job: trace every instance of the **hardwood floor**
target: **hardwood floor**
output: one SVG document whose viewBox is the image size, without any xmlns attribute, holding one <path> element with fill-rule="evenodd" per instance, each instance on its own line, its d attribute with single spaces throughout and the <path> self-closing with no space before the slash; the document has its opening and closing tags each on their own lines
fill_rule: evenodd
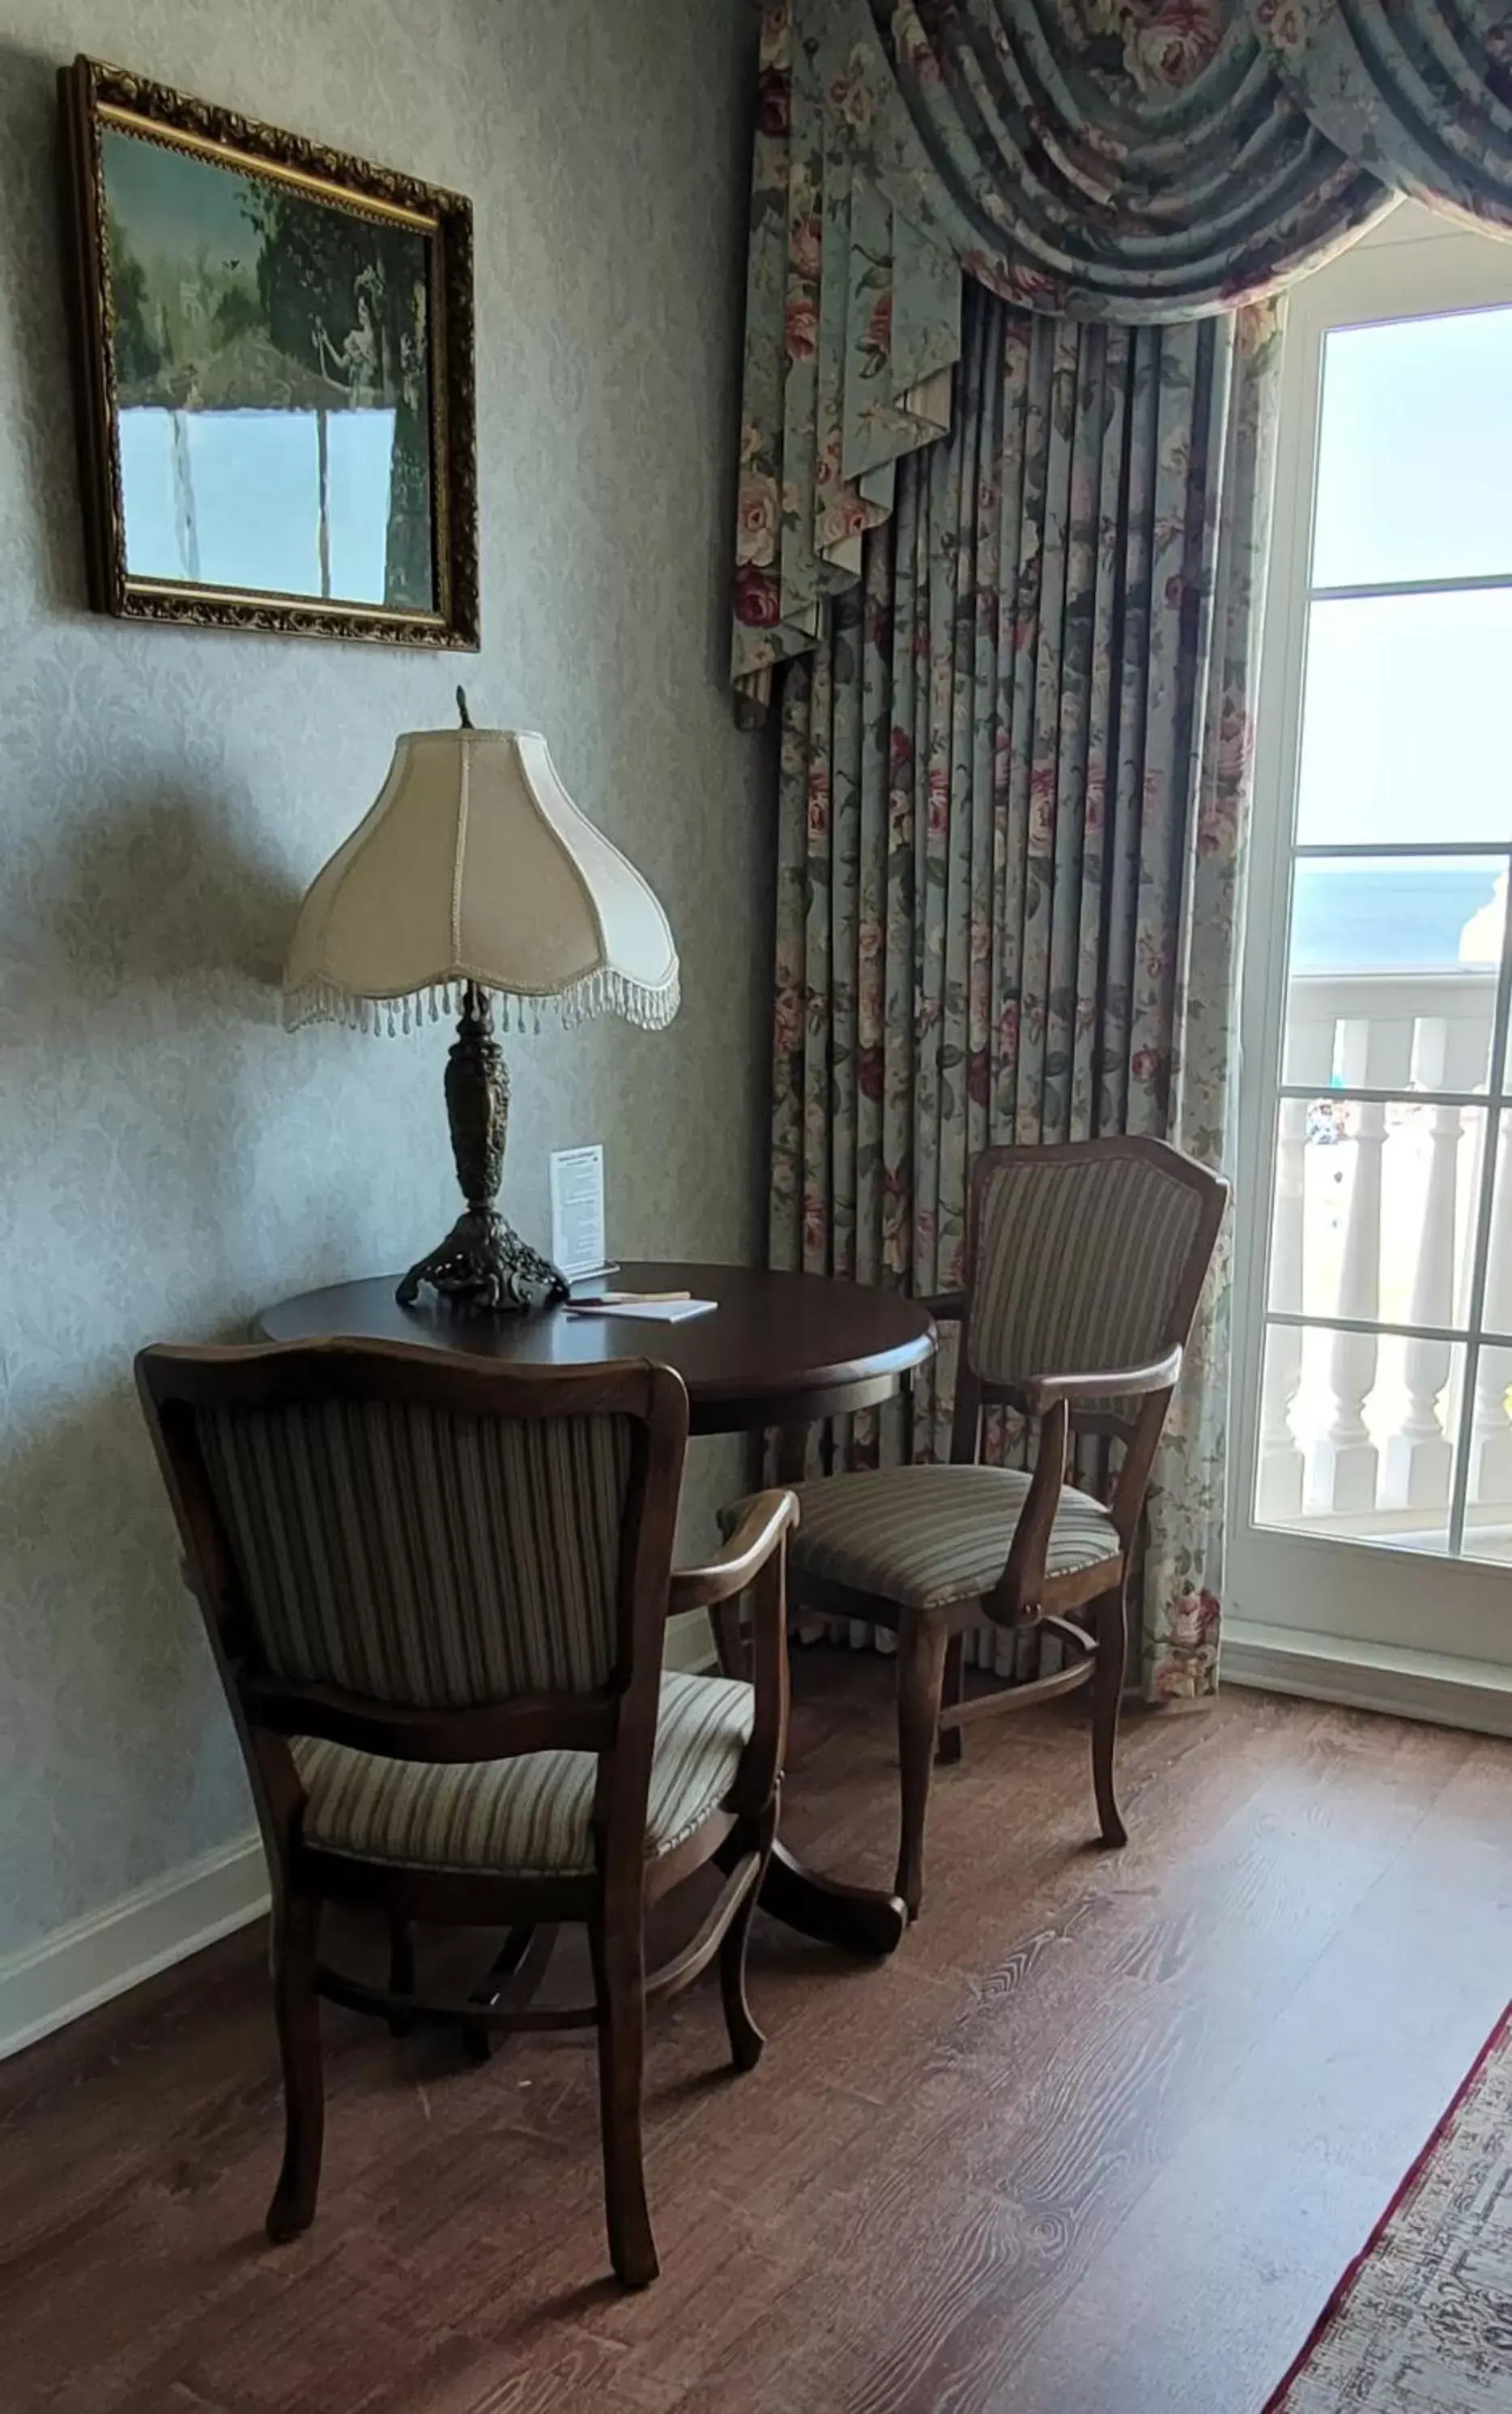
<svg viewBox="0 0 1512 2414">
<path fill-rule="evenodd" d="M 591 2043 L 557 2036 L 506 2050 L 478 2072 L 441 2036 L 404 2039 L 327 2008 L 327 2168 L 315 2229 L 294 2247 L 265 2247 L 259 2228 L 279 2150 L 275 2051 L 257 1936 L 250 1930 L 0 2068 L 0 2406 L 13 2414 L 1254 2414 L 1445 2105 L 1512 1989 L 1512 1745 L 1233 1691 L 1213 1709 L 1132 1720 L 1121 1756 L 1129 1850 L 1096 1854 L 1083 1727 L 1073 1712 L 972 1729 L 965 1763 L 936 1777 L 926 1915 L 891 1963 L 858 1969 L 758 1921 L 750 1991 L 770 2045 L 753 2076 L 730 2078 L 712 1982 L 652 2018 L 647 2170 L 664 2278 L 634 2299 L 605 2279 Z M 896 1801 L 887 1671 L 875 1661 L 801 1654 L 785 1832 L 838 1869 L 885 1876 Z"/>
</svg>

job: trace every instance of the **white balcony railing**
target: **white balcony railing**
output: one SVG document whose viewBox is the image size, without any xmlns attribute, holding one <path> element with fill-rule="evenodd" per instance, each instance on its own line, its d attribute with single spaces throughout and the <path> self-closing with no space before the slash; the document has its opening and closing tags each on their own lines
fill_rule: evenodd
<svg viewBox="0 0 1512 2414">
<path fill-rule="evenodd" d="M 1264 1371 L 1256 1507 L 1260 1520 L 1440 1550 L 1449 1547 L 1471 1313 L 1477 1255 L 1486 1252 L 1480 1330 L 1512 1334 L 1512 1177 L 1496 1181 L 1487 1203 L 1487 1093 L 1498 976 L 1493 965 L 1441 971 L 1301 975 L 1291 981 L 1273 1208 L 1269 1314 Z M 1479 1556 L 1512 1557 L 1512 1351 L 1487 1347 L 1478 1355 L 1463 1505 L 1464 1547 Z"/>
</svg>

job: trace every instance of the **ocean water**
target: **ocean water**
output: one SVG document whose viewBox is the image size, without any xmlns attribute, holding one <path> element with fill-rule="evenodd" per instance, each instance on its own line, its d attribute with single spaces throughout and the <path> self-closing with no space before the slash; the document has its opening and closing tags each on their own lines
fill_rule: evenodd
<svg viewBox="0 0 1512 2414">
<path fill-rule="evenodd" d="M 1290 970 L 1295 973 L 1407 968 L 1438 970 L 1460 963 L 1460 939 L 1470 917 L 1493 902 L 1501 861 L 1493 857 L 1483 860 L 1412 860 L 1360 862 L 1303 858 L 1296 864 Z"/>
</svg>

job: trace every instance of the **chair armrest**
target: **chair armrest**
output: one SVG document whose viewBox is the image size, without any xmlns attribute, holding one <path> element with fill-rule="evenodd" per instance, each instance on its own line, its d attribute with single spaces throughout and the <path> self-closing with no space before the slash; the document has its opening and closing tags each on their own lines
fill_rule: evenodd
<svg viewBox="0 0 1512 2414">
<path fill-rule="evenodd" d="M 1017 1521 L 1003 1575 L 995 1590 L 991 1614 L 1015 1616 L 1022 1606 L 1042 1599 L 1049 1542 L 1066 1472 L 1072 1406 L 1100 1398 L 1169 1394 L 1179 1376 L 1184 1353 L 1178 1346 L 1159 1360 L 1123 1368 L 1041 1378 L 1012 1387 L 1011 1397 L 1041 1421 L 1030 1487 Z M 1149 1452 L 1128 1451 L 1110 1515 L 1120 1538 L 1120 1551 L 1126 1553 L 1131 1522 L 1137 1510 L 1149 1470 Z"/>
<path fill-rule="evenodd" d="M 1125 1368 L 1041 1377 L 1015 1386 L 1031 1414 L 1042 1415 L 1060 1400 L 1071 1404 L 1101 1398 L 1142 1396 L 1173 1389 L 1179 1376 L 1183 1359 L 1182 1348 L 1177 1346 L 1163 1358 Z"/>
<path fill-rule="evenodd" d="M 799 1522 L 799 1504 L 793 1491 L 773 1489 L 755 1495 L 738 1526 L 716 1558 L 703 1565 L 674 1571 L 670 1579 L 669 1615 L 713 1607 L 747 1590 L 757 1574 L 781 1544 L 788 1530 Z"/>
<path fill-rule="evenodd" d="M 938 1322 L 963 1322 L 966 1314 L 967 1303 L 964 1293 L 950 1293 L 917 1299 L 914 1304 L 923 1308 Z"/>
</svg>

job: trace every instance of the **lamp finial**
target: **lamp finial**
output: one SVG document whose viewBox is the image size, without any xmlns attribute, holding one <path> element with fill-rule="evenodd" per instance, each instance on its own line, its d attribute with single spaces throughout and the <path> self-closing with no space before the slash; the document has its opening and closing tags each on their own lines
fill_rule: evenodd
<svg viewBox="0 0 1512 2414">
<path fill-rule="evenodd" d="M 460 726 L 465 729 L 470 729 L 474 726 L 469 713 L 465 688 L 459 683 L 454 693 L 460 718 Z"/>
</svg>

